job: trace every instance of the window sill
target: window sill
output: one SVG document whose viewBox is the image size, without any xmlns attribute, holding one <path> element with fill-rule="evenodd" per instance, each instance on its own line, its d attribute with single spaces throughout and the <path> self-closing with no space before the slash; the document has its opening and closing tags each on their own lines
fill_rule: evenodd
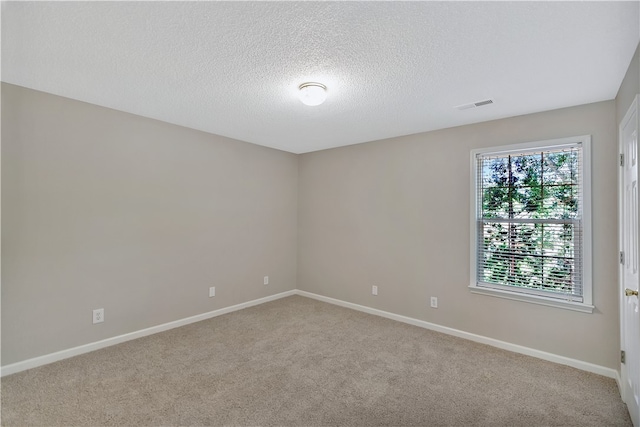
<svg viewBox="0 0 640 427">
<path fill-rule="evenodd" d="M 519 301 L 542 305 L 564 309 L 586 313 L 593 313 L 594 306 L 587 304 L 539 296 L 522 294 L 489 288 L 470 285 L 469 288 L 472 293 L 502 298 Z"/>
</svg>

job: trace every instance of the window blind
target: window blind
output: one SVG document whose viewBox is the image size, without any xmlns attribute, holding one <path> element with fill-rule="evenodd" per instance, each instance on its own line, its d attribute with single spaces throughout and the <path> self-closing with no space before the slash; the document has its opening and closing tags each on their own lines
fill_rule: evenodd
<svg viewBox="0 0 640 427">
<path fill-rule="evenodd" d="M 583 241 L 583 216 L 582 143 L 513 152 L 498 152 L 477 154 L 477 172 L 477 285 L 580 302 L 583 301 L 582 253 Z"/>
</svg>

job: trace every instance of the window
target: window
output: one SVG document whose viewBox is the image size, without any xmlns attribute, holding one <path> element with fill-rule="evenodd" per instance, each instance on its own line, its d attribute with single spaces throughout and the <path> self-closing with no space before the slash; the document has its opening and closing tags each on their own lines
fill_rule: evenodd
<svg viewBox="0 0 640 427">
<path fill-rule="evenodd" d="M 472 281 L 470 287 L 473 292 L 588 312 L 592 312 L 590 269 L 590 136 L 584 136 L 472 151 L 472 247 L 471 251 Z"/>
</svg>

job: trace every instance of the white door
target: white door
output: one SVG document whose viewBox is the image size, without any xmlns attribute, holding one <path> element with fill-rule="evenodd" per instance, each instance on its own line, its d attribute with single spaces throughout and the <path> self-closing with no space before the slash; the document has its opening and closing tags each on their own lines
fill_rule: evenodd
<svg viewBox="0 0 640 427">
<path fill-rule="evenodd" d="M 639 287 L 639 268 L 640 256 L 638 250 L 639 237 L 638 210 L 638 95 L 635 99 L 620 125 L 619 131 L 621 152 L 623 156 L 623 164 L 621 176 L 621 201 L 620 242 L 623 253 L 623 260 L 620 277 L 621 287 L 621 338 L 622 348 L 625 352 L 625 363 L 621 365 L 622 392 L 623 398 L 627 405 L 634 425 L 640 427 L 640 320 L 638 291 Z"/>
</svg>

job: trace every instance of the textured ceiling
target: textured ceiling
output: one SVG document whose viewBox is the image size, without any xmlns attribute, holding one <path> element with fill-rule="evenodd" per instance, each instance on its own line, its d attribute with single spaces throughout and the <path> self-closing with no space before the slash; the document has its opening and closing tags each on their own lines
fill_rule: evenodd
<svg viewBox="0 0 640 427">
<path fill-rule="evenodd" d="M 2 81 L 295 153 L 300 153 L 614 98 L 640 38 L 638 2 L 156 2 L 2 2 Z M 316 80 L 328 86 L 328 101 L 317 107 L 304 106 L 296 97 L 298 84 Z M 493 105 L 460 111 L 452 107 L 492 97 Z"/>
</svg>

